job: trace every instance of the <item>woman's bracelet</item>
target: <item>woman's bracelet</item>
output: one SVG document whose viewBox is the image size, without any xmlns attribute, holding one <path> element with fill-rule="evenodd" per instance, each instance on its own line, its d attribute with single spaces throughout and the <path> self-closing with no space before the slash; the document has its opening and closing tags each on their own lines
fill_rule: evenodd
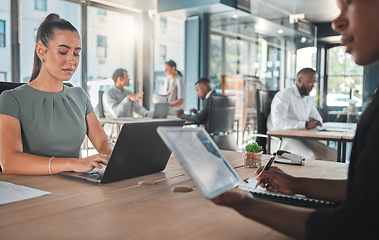
<svg viewBox="0 0 379 240">
<path fill-rule="evenodd" d="M 52 160 L 56 157 L 52 157 L 49 159 L 49 163 L 48 167 L 50 175 L 54 175 L 53 174 L 51 170 L 51 166 Z"/>
</svg>

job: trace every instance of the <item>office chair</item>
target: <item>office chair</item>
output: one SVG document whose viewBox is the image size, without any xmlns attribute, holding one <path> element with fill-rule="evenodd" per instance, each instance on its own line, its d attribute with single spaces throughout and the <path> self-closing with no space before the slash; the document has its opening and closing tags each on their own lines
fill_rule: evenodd
<svg viewBox="0 0 379 240">
<path fill-rule="evenodd" d="M 236 100 L 236 96 L 214 95 L 216 96 L 211 96 L 208 116 L 208 120 L 206 126 L 207 131 L 214 141 L 219 148 L 223 150 L 237 150 L 236 136 L 236 132 L 233 128 L 234 124 L 235 108 Z"/>
<path fill-rule="evenodd" d="M 256 94 L 257 116 L 257 134 L 255 134 L 256 140 L 256 141 L 263 149 L 263 153 L 268 153 L 269 149 L 266 148 L 267 143 L 267 139 L 268 137 L 266 133 L 267 131 L 267 122 L 268 116 L 271 110 L 271 103 L 275 95 L 278 91 L 262 90 L 257 90 Z M 278 148 L 279 150 L 281 144 L 281 140 L 279 138 L 279 144 Z"/>
<path fill-rule="evenodd" d="M 25 83 L 8 82 L 0 82 L 0 95 L 3 91 L 13 89 L 24 84 L 27 84 Z M 67 82 L 63 83 L 63 84 L 70 87 L 72 87 L 74 86 L 70 83 Z"/>
<path fill-rule="evenodd" d="M 6 82 L 0 82 L 0 95 L 3 91 L 12 89 L 22 85 L 26 83 L 22 83 Z"/>
<path fill-rule="evenodd" d="M 105 118 L 104 110 L 103 101 L 103 97 L 104 91 L 100 90 L 99 89 L 98 96 L 99 100 L 98 101 L 98 112 L 99 118 Z"/>
</svg>

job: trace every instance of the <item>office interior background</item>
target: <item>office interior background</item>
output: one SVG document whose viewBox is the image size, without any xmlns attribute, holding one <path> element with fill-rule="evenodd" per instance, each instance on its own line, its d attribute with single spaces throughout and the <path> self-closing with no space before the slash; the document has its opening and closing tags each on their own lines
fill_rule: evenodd
<svg viewBox="0 0 379 240">
<path fill-rule="evenodd" d="M 375 66 L 363 67 L 355 65 L 350 55 L 344 52 L 344 48 L 340 46 L 338 34 L 331 29 L 331 23 L 339 12 L 336 2 L 328 0 L 311 2 L 302 0 L 283 1 L 279 0 L 142 0 L 110 0 L 0 0 L 0 81 L 17 82 L 28 82 L 31 73 L 37 27 L 49 13 L 54 12 L 71 22 L 81 33 L 83 48 L 80 66 L 70 82 L 85 89 L 88 93 L 95 110 L 98 103 L 98 91 L 113 84 L 111 77 L 114 70 L 118 68 L 126 68 L 131 78 L 130 90 L 144 92 L 143 105 L 150 110 L 153 106 L 153 94 L 165 94 L 166 78 L 164 74 L 164 62 L 173 59 L 185 78 L 185 111 L 195 107 L 201 108 L 201 103 L 196 94 L 194 83 L 201 77 L 209 77 L 216 91 L 238 96 L 236 115 L 241 116 L 245 104 L 244 99 L 249 97 L 245 89 L 255 81 L 259 81 L 266 88 L 271 90 L 282 89 L 295 81 L 297 71 L 304 67 L 312 67 L 318 71 L 318 81 L 312 95 L 325 121 L 338 120 L 332 111 L 349 111 L 349 107 L 353 106 L 360 112 L 379 82 L 379 72 Z M 367 79 L 378 79 L 376 83 Z"/>
</svg>

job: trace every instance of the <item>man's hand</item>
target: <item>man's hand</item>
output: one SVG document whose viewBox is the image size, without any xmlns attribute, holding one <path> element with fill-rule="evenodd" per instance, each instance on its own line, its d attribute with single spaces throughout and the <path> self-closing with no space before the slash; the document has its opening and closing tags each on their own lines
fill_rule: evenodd
<svg viewBox="0 0 379 240">
<path fill-rule="evenodd" d="M 177 113 L 177 117 L 180 118 L 181 118 L 182 114 L 183 114 L 183 110 L 181 109 L 180 109 L 175 113 Z"/>
<path fill-rule="evenodd" d="M 198 112 L 198 110 L 196 109 L 192 109 L 191 108 L 190 113 L 197 114 Z"/>
<path fill-rule="evenodd" d="M 318 127 L 316 126 L 320 126 L 321 128 L 322 124 L 320 121 L 319 121 L 312 118 L 309 118 L 308 122 L 306 124 L 306 129 L 312 129 Z"/>
<path fill-rule="evenodd" d="M 141 99 L 143 98 L 143 94 L 145 93 L 141 92 L 140 93 L 132 94 L 127 95 L 126 97 L 129 101 L 133 101 L 137 102 Z"/>
</svg>

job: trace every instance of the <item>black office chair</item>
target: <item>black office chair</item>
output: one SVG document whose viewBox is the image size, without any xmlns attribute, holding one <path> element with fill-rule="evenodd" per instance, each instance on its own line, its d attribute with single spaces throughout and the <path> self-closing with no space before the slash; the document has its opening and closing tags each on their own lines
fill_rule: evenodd
<svg viewBox="0 0 379 240">
<path fill-rule="evenodd" d="M 225 150 L 237 150 L 236 136 L 236 132 L 233 128 L 234 124 L 235 108 L 236 100 L 236 96 L 230 96 L 216 95 L 211 97 L 207 123 L 206 128 L 209 134 L 220 149 Z"/>
<path fill-rule="evenodd" d="M 268 150 L 266 146 L 267 144 L 267 139 L 268 137 L 266 133 L 267 131 L 267 122 L 268 116 L 271 110 L 271 103 L 275 95 L 278 91 L 262 90 L 257 90 L 256 95 L 257 117 L 257 134 L 255 134 L 256 138 L 256 142 L 263 148 L 263 153 L 268 153 Z M 279 141 L 279 145 L 280 147 L 280 143 Z"/>
<path fill-rule="evenodd" d="M 104 91 L 100 90 L 99 89 L 98 96 L 98 114 L 99 118 L 105 118 L 104 110 L 103 101 L 103 97 Z"/>
<path fill-rule="evenodd" d="M 6 82 L 0 82 L 0 95 L 3 91 L 12 89 L 22 85 L 26 83 L 22 83 Z"/>
<path fill-rule="evenodd" d="M 27 84 L 25 83 L 8 82 L 0 82 L 0 95 L 3 91 L 13 89 L 24 84 Z M 66 82 L 63 84 L 70 87 L 72 87 L 74 86 L 70 83 Z"/>
</svg>

